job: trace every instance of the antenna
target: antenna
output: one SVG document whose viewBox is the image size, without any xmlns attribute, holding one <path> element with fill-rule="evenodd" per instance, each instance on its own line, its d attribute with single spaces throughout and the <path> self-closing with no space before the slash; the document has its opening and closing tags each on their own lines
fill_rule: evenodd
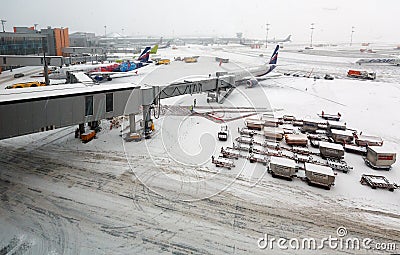
<svg viewBox="0 0 400 255">
<path fill-rule="evenodd" d="M 7 21 L 2 19 L 0 21 L 2 25 L 3 31 L 4 32 L 5 32 L 4 23 L 8 22 Z"/>
<path fill-rule="evenodd" d="M 311 35 L 310 46 L 312 49 L 313 37 L 313 32 L 315 28 L 314 27 L 315 23 L 311 23 L 311 29 L 310 27 L 311 31 Z"/>
<path fill-rule="evenodd" d="M 269 28 L 270 24 L 268 22 L 266 25 L 266 48 L 268 48 L 268 36 Z"/>
</svg>

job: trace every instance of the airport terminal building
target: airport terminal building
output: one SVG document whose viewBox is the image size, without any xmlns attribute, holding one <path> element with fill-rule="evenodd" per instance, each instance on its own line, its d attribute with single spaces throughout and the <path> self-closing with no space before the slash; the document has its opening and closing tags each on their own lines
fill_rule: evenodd
<svg viewBox="0 0 400 255">
<path fill-rule="evenodd" d="M 63 56 L 62 48 L 69 47 L 70 43 L 69 42 L 68 28 L 53 28 L 49 27 L 40 31 L 37 30 L 33 27 L 14 27 L 14 32 L 4 32 L 0 33 L 0 55 L 38 55 L 43 54 L 43 49 L 46 49 L 46 54 L 54 56 Z"/>
</svg>

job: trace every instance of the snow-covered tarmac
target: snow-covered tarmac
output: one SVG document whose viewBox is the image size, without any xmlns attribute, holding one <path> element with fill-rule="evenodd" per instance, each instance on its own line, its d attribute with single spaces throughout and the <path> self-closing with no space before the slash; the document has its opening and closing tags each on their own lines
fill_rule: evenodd
<svg viewBox="0 0 400 255">
<path fill-rule="evenodd" d="M 228 142 L 218 142 L 215 136 L 221 125 L 201 116 L 189 116 L 188 108 L 196 97 L 199 114 L 210 109 L 225 111 L 223 117 L 235 117 L 229 111 L 236 108 L 252 107 L 260 113 L 268 113 L 278 117 L 288 113 L 300 118 L 316 118 L 318 112 L 340 112 L 347 126 L 371 135 L 382 136 L 385 145 L 400 154 L 400 118 L 397 113 L 400 103 L 398 67 L 370 67 L 381 71 L 376 81 L 361 81 L 346 79 L 336 79 L 331 81 L 281 76 L 269 78 L 250 90 L 239 86 L 222 105 L 206 103 L 206 94 L 189 95 L 163 100 L 162 104 L 170 107 L 155 122 L 156 131 L 152 139 L 139 142 L 125 143 L 120 136 L 120 129 L 111 129 L 105 120 L 97 139 L 85 144 L 74 138 L 74 127 L 67 128 L 0 141 L 0 227 L 0 254 L 150 254 L 163 253 L 186 254 L 311 254 L 309 249 L 263 249 L 258 248 L 258 240 L 266 235 L 275 238 L 314 238 L 318 240 L 331 236 L 337 237 L 337 228 L 344 226 L 349 233 L 344 238 L 373 239 L 372 244 L 382 242 L 398 244 L 395 251 L 377 251 L 331 248 L 327 246 L 318 254 L 387 254 L 400 253 L 400 191 L 374 190 L 359 183 L 362 173 L 381 174 L 393 182 L 400 183 L 400 163 L 396 162 L 390 171 L 378 171 L 367 168 L 361 156 L 347 153 L 344 159 L 355 169 L 347 174 L 337 172 L 335 185 L 330 191 L 309 186 L 297 179 L 291 182 L 271 177 L 262 164 L 251 164 L 243 159 L 235 161 L 236 167 L 231 170 L 216 168 L 210 161 L 211 155 L 218 155 L 221 146 L 232 146 L 232 139 L 238 136 L 237 127 L 244 127 L 243 118 L 227 122 L 231 134 Z M 169 57 L 199 55 L 199 62 L 192 64 L 177 62 L 154 68 L 143 76 L 120 78 L 100 86 L 108 86 L 120 82 L 131 82 L 139 84 L 163 84 L 183 78 L 205 76 L 216 71 L 229 70 L 261 64 L 265 59 L 258 55 L 262 52 L 267 58 L 271 53 L 240 46 L 192 46 L 161 50 L 160 54 Z M 291 50 L 289 46 L 280 52 L 276 73 L 291 71 L 309 72 L 339 74 L 344 77 L 349 68 L 365 69 L 353 65 L 357 58 L 312 55 Z M 220 66 L 213 60 L 215 56 L 228 57 L 232 63 Z"/>
</svg>

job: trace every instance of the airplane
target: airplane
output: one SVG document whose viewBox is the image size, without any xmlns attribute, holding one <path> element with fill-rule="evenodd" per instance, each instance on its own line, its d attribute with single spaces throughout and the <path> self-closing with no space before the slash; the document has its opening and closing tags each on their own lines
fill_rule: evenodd
<svg viewBox="0 0 400 255">
<path fill-rule="evenodd" d="M 167 43 L 162 45 L 161 43 L 158 47 L 160 49 L 162 49 L 169 48 L 170 46 L 171 41 L 167 41 Z"/>
<path fill-rule="evenodd" d="M 279 45 L 277 45 L 269 61 L 270 62 L 268 62 L 261 66 L 250 68 L 245 71 L 235 72 L 236 77 L 241 77 L 236 81 L 237 85 L 241 84 L 246 83 L 247 87 L 250 88 L 255 86 L 259 84 L 259 81 L 263 81 L 263 80 L 267 79 L 266 75 L 273 71 L 276 68 L 277 64 L 278 57 Z M 250 72 L 253 76 L 247 76 Z"/>
<path fill-rule="evenodd" d="M 116 63 L 108 63 L 92 65 L 90 64 L 82 65 L 78 65 L 63 67 L 57 70 L 52 71 L 52 72 L 49 76 L 50 79 L 67 79 L 67 72 L 86 72 L 92 75 L 104 75 L 106 79 L 110 78 L 109 75 L 115 73 L 131 71 L 135 69 L 139 68 L 150 63 L 149 58 L 149 52 L 152 47 L 146 47 L 137 59 L 140 62 L 124 62 L 120 64 Z"/>
<path fill-rule="evenodd" d="M 354 63 L 361 65 L 362 64 L 390 64 L 400 66 L 400 58 L 363 58 L 358 60 Z"/>
<path fill-rule="evenodd" d="M 130 61 L 125 61 L 118 65 L 114 65 L 104 68 L 99 71 L 89 71 L 88 76 L 92 78 L 97 82 L 106 81 L 104 80 L 110 81 L 114 78 L 118 78 L 123 77 L 134 75 L 138 75 L 138 69 L 147 65 L 152 62 L 149 59 L 151 47 L 147 46 L 143 51 L 138 58 L 137 61 L 132 62 Z M 121 75 L 121 73 L 126 73 L 126 75 Z"/>
<path fill-rule="evenodd" d="M 275 39 L 275 38 L 271 40 L 267 40 L 268 43 L 278 43 L 287 42 L 291 42 L 291 35 L 288 36 L 284 39 Z"/>
<path fill-rule="evenodd" d="M 151 47 L 150 54 L 157 54 L 158 49 L 159 45 L 157 43 L 152 49 Z"/>
</svg>

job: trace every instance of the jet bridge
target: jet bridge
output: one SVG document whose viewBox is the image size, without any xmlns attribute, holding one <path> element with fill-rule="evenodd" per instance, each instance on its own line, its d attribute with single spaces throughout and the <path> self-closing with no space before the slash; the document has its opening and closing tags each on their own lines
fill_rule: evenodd
<svg viewBox="0 0 400 255">
<path fill-rule="evenodd" d="M 139 86 L 135 86 L 131 84 L 121 84 L 110 87 L 97 85 L 90 86 L 86 86 L 82 84 L 67 85 L 63 85 L 7 90 L 1 92 L 0 97 L 0 139 L 9 138 L 37 132 L 51 130 L 57 128 L 97 121 L 107 118 L 111 118 L 117 116 L 133 114 L 138 114 L 141 103 L 141 91 Z"/>
<path fill-rule="evenodd" d="M 48 66 L 57 66 L 59 67 L 65 65 L 70 65 L 84 62 L 101 61 L 106 60 L 106 56 L 104 55 L 87 56 L 73 57 L 49 56 L 44 57 L 42 56 L 34 56 L 0 55 L 0 66 L 44 66 L 45 62 L 43 61 L 46 60 Z"/>
<path fill-rule="evenodd" d="M 150 108 L 153 104 L 157 104 L 158 100 L 182 95 L 213 91 L 226 90 L 233 86 L 235 77 L 231 75 L 194 81 L 185 81 L 164 86 L 154 86 L 142 87 L 128 83 L 109 85 L 98 85 L 72 84 L 8 90 L 0 92 L 0 139 L 4 139 L 64 127 L 81 124 L 124 115 L 129 115 L 131 122 L 130 132 L 135 132 L 135 126 L 134 116 L 140 112 L 140 107 L 143 107 L 144 135 L 148 136 L 150 132 L 149 124 L 151 120 Z"/>
<path fill-rule="evenodd" d="M 168 84 L 170 85 L 155 86 L 144 88 L 142 88 L 142 100 L 144 127 L 144 137 L 149 138 L 151 132 L 149 123 L 152 123 L 151 116 L 151 105 L 157 104 L 159 100 L 167 98 L 189 94 L 194 94 L 198 93 L 205 92 L 215 91 L 218 96 L 220 90 L 226 90 L 234 87 L 235 81 L 235 75 L 224 75 L 222 76 L 218 76 L 215 78 L 205 78 L 194 80 L 184 80 L 183 82 Z"/>
</svg>

